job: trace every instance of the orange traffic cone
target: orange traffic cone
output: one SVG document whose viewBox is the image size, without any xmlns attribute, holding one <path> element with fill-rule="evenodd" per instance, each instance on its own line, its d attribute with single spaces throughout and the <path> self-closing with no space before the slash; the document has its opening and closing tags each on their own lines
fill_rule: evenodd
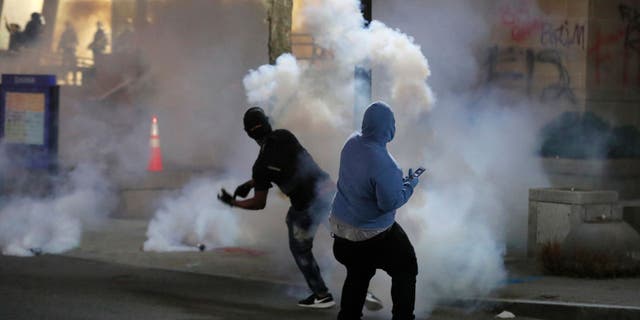
<svg viewBox="0 0 640 320">
<path fill-rule="evenodd" d="M 160 140 L 158 130 L 158 121 L 156 115 L 152 119 L 151 131 L 150 142 L 150 157 L 148 167 L 148 171 L 163 171 L 162 160 L 162 156 L 160 146 Z"/>
</svg>

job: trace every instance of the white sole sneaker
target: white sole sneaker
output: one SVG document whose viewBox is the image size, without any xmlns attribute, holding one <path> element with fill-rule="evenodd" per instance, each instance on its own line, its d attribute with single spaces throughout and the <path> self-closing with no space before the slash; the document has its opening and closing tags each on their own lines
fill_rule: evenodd
<svg viewBox="0 0 640 320">
<path fill-rule="evenodd" d="M 383 308 L 384 307 L 381 301 L 381 300 L 374 296 L 371 292 L 367 292 L 367 294 L 365 300 L 365 308 L 372 311 L 377 311 Z"/>
<path fill-rule="evenodd" d="M 299 307 L 308 308 L 322 309 L 329 308 L 335 306 L 335 301 L 331 301 L 327 302 L 321 303 L 310 304 L 312 305 L 302 304 L 298 304 Z"/>
<path fill-rule="evenodd" d="M 334 307 L 336 303 L 331 295 L 329 295 L 326 297 L 319 299 L 313 295 L 308 298 L 300 301 L 299 300 L 298 306 L 305 308 L 309 308 L 322 309 Z"/>
</svg>

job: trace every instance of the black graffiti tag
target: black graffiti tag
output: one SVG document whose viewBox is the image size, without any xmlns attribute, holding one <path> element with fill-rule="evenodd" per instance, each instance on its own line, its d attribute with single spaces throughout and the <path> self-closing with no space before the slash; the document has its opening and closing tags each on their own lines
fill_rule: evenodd
<svg viewBox="0 0 640 320">
<path fill-rule="evenodd" d="M 565 20 L 563 23 L 556 27 L 550 23 L 543 23 L 540 34 L 540 41 L 542 45 L 547 45 L 555 47 L 568 47 L 574 45 L 584 49 L 585 43 L 585 25 L 576 23 L 572 28 L 568 21 Z"/>
<path fill-rule="evenodd" d="M 576 96 L 571 88 L 571 83 L 570 76 L 566 68 L 562 62 L 562 58 L 560 54 L 557 50 L 549 49 L 544 49 L 536 52 L 531 49 L 527 49 L 527 62 L 528 70 L 530 70 L 529 74 L 530 78 L 534 73 L 536 65 L 542 64 L 544 63 L 553 65 L 556 69 L 558 73 L 558 81 L 543 88 L 540 97 L 541 101 L 547 102 L 564 98 L 568 99 L 571 103 L 576 104 L 577 102 Z"/>
<path fill-rule="evenodd" d="M 635 51 L 640 53 L 640 12 L 638 9 L 634 8 L 621 4 L 619 7 L 620 14 L 622 19 L 626 24 L 625 29 L 625 48 L 631 49 Z"/>
<path fill-rule="evenodd" d="M 494 46 L 489 49 L 488 59 L 485 65 L 487 69 L 486 80 L 487 84 L 500 83 L 511 83 L 519 81 L 524 81 L 527 95 L 532 96 L 533 83 L 536 70 L 544 65 L 551 65 L 557 72 L 557 80 L 543 87 L 539 95 L 539 100 L 545 103 L 565 99 L 573 104 L 577 104 L 577 99 L 571 85 L 571 80 L 569 72 L 563 62 L 561 53 L 556 49 L 544 49 L 536 50 L 528 48 L 523 48 L 511 47 L 501 48 Z"/>
</svg>

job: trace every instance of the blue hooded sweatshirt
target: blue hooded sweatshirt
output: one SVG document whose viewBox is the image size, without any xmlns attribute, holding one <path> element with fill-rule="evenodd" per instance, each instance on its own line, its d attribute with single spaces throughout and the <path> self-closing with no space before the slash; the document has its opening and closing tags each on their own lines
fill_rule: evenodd
<svg viewBox="0 0 640 320">
<path fill-rule="evenodd" d="M 366 109 L 363 119 L 361 133 L 352 135 L 346 142 L 341 152 L 339 173 L 337 185 L 338 190 L 333 203 L 332 214 L 338 219 L 356 228 L 363 229 L 385 229 L 394 223 L 396 210 L 406 203 L 413 193 L 413 188 L 408 184 L 403 184 L 403 173 L 386 149 L 386 144 L 393 139 L 395 132 L 395 120 L 391 108 L 383 102 L 375 102 Z"/>
</svg>

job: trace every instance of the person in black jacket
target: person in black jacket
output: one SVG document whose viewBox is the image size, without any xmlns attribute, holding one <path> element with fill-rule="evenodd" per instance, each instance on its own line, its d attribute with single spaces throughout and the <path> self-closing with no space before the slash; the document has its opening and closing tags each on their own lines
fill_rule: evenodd
<svg viewBox="0 0 640 320">
<path fill-rule="evenodd" d="M 98 21 L 96 24 L 96 30 L 94 34 L 92 42 L 88 45 L 88 49 L 89 49 L 93 52 L 94 66 L 102 63 L 101 61 L 104 54 L 108 45 L 108 41 L 107 36 L 103 28 L 102 22 Z"/>
<path fill-rule="evenodd" d="M 244 127 L 247 134 L 258 143 L 261 149 L 252 169 L 252 179 L 238 186 L 232 196 L 223 188 L 217 198 L 230 206 L 251 210 L 260 210 L 265 207 L 269 190 L 274 182 L 289 198 L 291 203 L 286 219 L 290 250 L 312 293 L 309 297 L 298 302 L 298 306 L 313 308 L 332 308 L 335 303 L 321 275 L 320 270 L 312 252 L 313 241 L 318 226 L 328 218 L 330 207 L 335 190 L 335 185 L 327 173 L 320 168 L 312 157 L 291 132 L 285 129 L 273 130 L 262 108 L 252 107 L 244 114 Z M 235 200 L 236 197 L 246 198 L 252 188 L 255 196 L 242 200 Z"/>
<path fill-rule="evenodd" d="M 44 25 L 41 18 L 40 14 L 34 11 L 31 15 L 31 19 L 26 25 L 24 31 L 22 35 L 24 45 L 28 47 L 35 46 L 39 40 L 44 30 Z"/>
</svg>

